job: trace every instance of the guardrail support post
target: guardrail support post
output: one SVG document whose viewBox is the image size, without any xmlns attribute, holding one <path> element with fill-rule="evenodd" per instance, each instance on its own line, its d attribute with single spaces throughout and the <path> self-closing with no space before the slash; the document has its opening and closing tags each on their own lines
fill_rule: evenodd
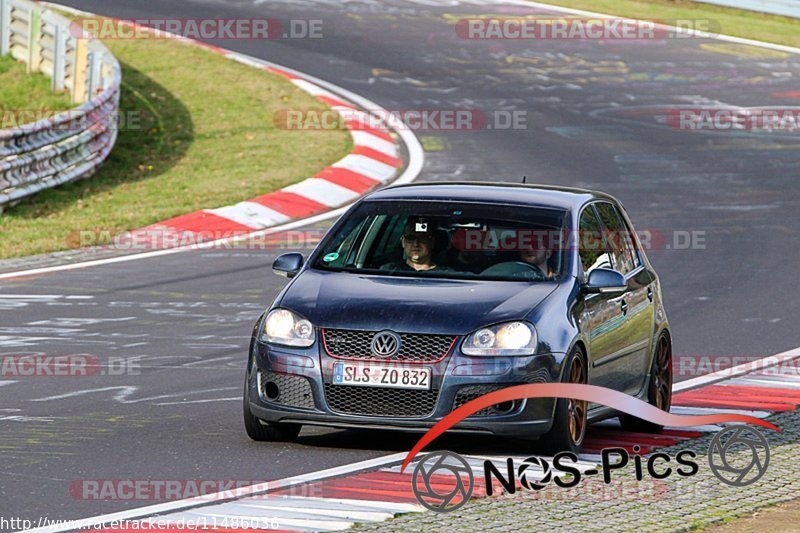
<svg viewBox="0 0 800 533">
<path fill-rule="evenodd" d="M 88 78 L 88 100 L 91 100 L 95 96 L 97 91 L 101 86 L 101 70 L 103 53 L 92 49 L 89 53 Z"/>
<path fill-rule="evenodd" d="M 88 63 L 88 51 L 87 40 L 82 38 L 77 38 L 75 44 L 74 57 L 72 62 L 73 74 L 73 90 L 72 99 L 73 103 L 83 103 L 86 93 L 87 79 L 89 78 Z"/>
<path fill-rule="evenodd" d="M 28 30 L 29 34 L 28 47 L 29 54 L 28 63 L 28 72 L 39 71 L 41 60 L 41 47 L 40 43 L 41 35 L 41 12 L 37 9 L 31 9 L 29 13 L 29 25 Z"/>
<path fill-rule="evenodd" d="M 58 24 L 54 24 L 54 45 L 53 68 L 52 87 L 53 91 L 58 92 L 63 91 L 65 86 L 65 54 L 68 36 L 66 30 Z"/>
<path fill-rule="evenodd" d="M 0 0 L 0 56 L 3 56 L 9 53 L 10 49 L 10 36 L 11 14 L 11 4 L 10 0 Z"/>
</svg>

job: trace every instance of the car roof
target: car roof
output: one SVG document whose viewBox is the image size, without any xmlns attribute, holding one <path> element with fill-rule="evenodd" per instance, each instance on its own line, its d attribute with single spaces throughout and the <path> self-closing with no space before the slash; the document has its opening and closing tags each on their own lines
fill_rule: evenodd
<svg viewBox="0 0 800 533">
<path fill-rule="evenodd" d="M 587 202 L 596 199 L 604 199 L 619 203 L 616 199 L 605 193 L 585 189 L 532 184 L 497 182 L 463 181 L 465 182 L 418 182 L 384 188 L 366 196 L 364 200 L 426 200 L 475 202 L 520 205 L 531 205 L 569 209 L 578 209 Z"/>
</svg>

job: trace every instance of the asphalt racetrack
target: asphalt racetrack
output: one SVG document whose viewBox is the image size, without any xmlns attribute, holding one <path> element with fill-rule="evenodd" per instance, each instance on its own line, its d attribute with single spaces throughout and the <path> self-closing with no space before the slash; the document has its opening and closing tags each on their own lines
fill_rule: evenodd
<svg viewBox="0 0 800 533">
<path fill-rule="evenodd" d="M 388 109 L 480 109 L 488 118 L 487 127 L 471 130 L 416 131 L 427 151 L 421 180 L 467 180 L 516 181 L 596 188 L 619 197 L 639 230 L 651 229 L 661 236 L 648 254 L 661 277 L 677 358 L 699 356 L 764 356 L 796 347 L 800 289 L 797 279 L 800 196 L 800 136 L 681 132 L 655 120 L 667 109 L 705 105 L 796 106 L 800 55 L 700 38 L 594 42 L 574 40 L 526 41 L 461 39 L 454 30 L 455 21 L 473 15 L 509 16 L 543 11 L 500 2 L 362 1 L 71 0 L 72 7 L 121 18 L 235 18 L 320 19 L 328 31 L 322 39 L 232 40 L 215 44 L 294 68 L 356 92 Z M 183 253 L 0 282 L 0 354 L 89 354 L 102 360 L 138 357 L 141 373 L 58 379 L 36 378 L 0 381 L 0 498 L 3 514 L 25 517 L 80 518 L 153 503 L 138 501 L 87 501 L 70 495 L 70 483 L 80 479 L 194 479 L 273 480 L 410 449 L 417 437 L 392 433 L 306 428 L 296 444 L 254 443 L 247 438 L 241 420 L 241 391 L 251 326 L 285 282 L 269 271 L 273 258 L 282 251 L 217 250 Z M 520 443 L 444 438 L 442 448 L 468 452 L 517 450 Z M 523 111 L 524 127 L 503 129 L 496 118 Z"/>
</svg>

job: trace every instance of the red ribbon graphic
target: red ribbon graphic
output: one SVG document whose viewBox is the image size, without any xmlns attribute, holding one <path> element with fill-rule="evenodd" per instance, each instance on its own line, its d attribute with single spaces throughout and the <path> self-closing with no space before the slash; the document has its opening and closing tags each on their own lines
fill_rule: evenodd
<svg viewBox="0 0 800 533">
<path fill-rule="evenodd" d="M 688 427 L 729 422 L 741 422 L 753 424 L 777 431 L 781 431 L 777 426 L 752 416 L 736 414 L 676 415 L 665 412 L 650 404 L 623 393 L 599 386 L 580 384 L 547 383 L 549 384 L 529 384 L 513 386 L 486 394 L 466 403 L 449 414 L 427 431 L 407 455 L 401 467 L 401 473 L 420 451 L 439 436 L 459 422 L 480 410 L 499 403 L 530 398 L 570 398 L 604 405 L 619 411 L 660 425 L 678 427 Z"/>
</svg>

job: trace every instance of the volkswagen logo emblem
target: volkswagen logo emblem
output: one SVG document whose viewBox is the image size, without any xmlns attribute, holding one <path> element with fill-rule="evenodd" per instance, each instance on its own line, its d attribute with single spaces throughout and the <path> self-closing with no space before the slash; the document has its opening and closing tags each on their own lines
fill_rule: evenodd
<svg viewBox="0 0 800 533">
<path fill-rule="evenodd" d="M 372 355 L 383 358 L 388 358 L 394 356 L 399 352 L 401 344 L 400 336 L 393 332 L 388 330 L 377 332 L 372 339 L 370 347 Z"/>
</svg>

